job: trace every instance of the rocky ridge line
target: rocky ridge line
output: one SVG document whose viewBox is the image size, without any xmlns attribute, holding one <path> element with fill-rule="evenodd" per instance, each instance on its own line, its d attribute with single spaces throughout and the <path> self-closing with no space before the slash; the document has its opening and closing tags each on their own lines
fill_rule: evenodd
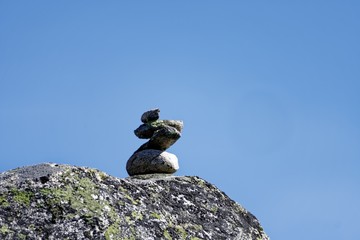
<svg viewBox="0 0 360 240">
<path fill-rule="evenodd" d="M 116 239 L 212 239 L 265 240 L 269 239 L 254 216 L 227 196 L 213 185 L 198 177 L 180 177 L 163 174 L 141 175 L 121 179 L 110 176 L 105 173 L 95 169 L 47 163 L 38 165 L 14 169 L 0 174 L 0 239 L 8 240 L 13 239 L 103 239 L 107 240 Z"/>
</svg>

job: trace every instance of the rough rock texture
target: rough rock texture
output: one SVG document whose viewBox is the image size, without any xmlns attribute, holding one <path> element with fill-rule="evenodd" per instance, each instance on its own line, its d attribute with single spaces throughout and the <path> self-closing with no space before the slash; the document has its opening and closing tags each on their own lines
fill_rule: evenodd
<svg viewBox="0 0 360 240">
<path fill-rule="evenodd" d="M 159 119 L 159 115 L 160 109 L 152 109 L 150 110 L 145 112 L 141 117 L 141 121 L 144 123 L 152 122 L 155 121 Z"/>
<path fill-rule="evenodd" d="M 183 127 L 183 122 L 178 120 L 157 120 L 157 121 L 144 124 L 140 125 L 137 129 L 134 130 L 135 135 L 141 139 L 146 139 L 150 138 L 150 140 L 141 146 L 136 152 L 147 149 L 153 149 L 160 150 L 164 151 L 174 144 L 181 136 L 181 132 Z"/>
<path fill-rule="evenodd" d="M 256 218 L 214 186 L 198 177 L 177 177 L 164 174 L 142 175 L 121 179 L 110 176 L 98 170 L 57 164 L 41 164 L 35 166 L 20 168 L 5 172 L 0 174 L 0 239 L 140 239 L 216 239 L 238 239 L 245 240 L 250 239 L 263 240 L 268 239 Z"/>
<path fill-rule="evenodd" d="M 133 175 L 145 174 L 154 173 L 168 173 L 170 174 L 175 172 L 179 169 L 178 160 L 176 155 L 166 152 L 158 150 L 148 149 L 133 154 L 127 163 L 126 170 Z"/>
</svg>

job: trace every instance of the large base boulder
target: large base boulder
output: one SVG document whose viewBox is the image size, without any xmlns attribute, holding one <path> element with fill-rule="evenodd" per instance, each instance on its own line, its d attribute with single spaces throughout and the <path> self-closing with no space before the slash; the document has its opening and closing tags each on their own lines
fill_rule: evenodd
<svg viewBox="0 0 360 240">
<path fill-rule="evenodd" d="M 0 173 L 0 239 L 4 240 L 25 239 L 29 240 L 46 239 L 68 239 L 77 240 L 96 239 L 100 240 L 139 239 L 159 240 L 166 239 L 206 239 L 269 240 L 259 222 L 252 214 L 232 200 L 218 188 L 198 177 L 180 177 L 163 174 L 139 175 L 122 179 L 113 177 L 95 169 L 55 164 L 43 164 L 34 166 L 15 169 L 4 173 Z"/>
</svg>

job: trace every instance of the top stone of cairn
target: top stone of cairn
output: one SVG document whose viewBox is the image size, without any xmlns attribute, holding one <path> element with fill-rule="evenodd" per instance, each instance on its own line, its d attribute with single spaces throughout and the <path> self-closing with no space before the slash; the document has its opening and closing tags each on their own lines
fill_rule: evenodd
<svg viewBox="0 0 360 240">
<path fill-rule="evenodd" d="M 160 109 L 156 108 L 157 109 L 152 109 L 143 113 L 141 117 L 141 121 L 144 123 L 147 123 L 155 121 L 159 119 L 159 115 Z"/>
</svg>

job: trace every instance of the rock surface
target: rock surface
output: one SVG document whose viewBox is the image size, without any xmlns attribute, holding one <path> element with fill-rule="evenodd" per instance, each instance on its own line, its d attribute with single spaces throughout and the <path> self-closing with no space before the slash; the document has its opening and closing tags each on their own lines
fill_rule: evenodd
<svg viewBox="0 0 360 240">
<path fill-rule="evenodd" d="M 254 216 L 229 198 L 213 185 L 197 177 L 177 177 L 164 174 L 142 175 L 121 179 L 110 176 L 105 173 L 95 169 L 55 164 L 42 164 L 33 166 L 15 169 L 0 174 L 0 239 L 8 240 L 13 239 L 121 239 L 215 239 L 264 240 L 269 239 Z"/>
<path fill-rule="evenodd" d="M 157 120 L 159 119 L 159 115 L 160 109 L 151 109 L 153 110 L 146 111 L 141 117 L 141 121 L 144 123 L 152 122 Z"/>
</svg>

